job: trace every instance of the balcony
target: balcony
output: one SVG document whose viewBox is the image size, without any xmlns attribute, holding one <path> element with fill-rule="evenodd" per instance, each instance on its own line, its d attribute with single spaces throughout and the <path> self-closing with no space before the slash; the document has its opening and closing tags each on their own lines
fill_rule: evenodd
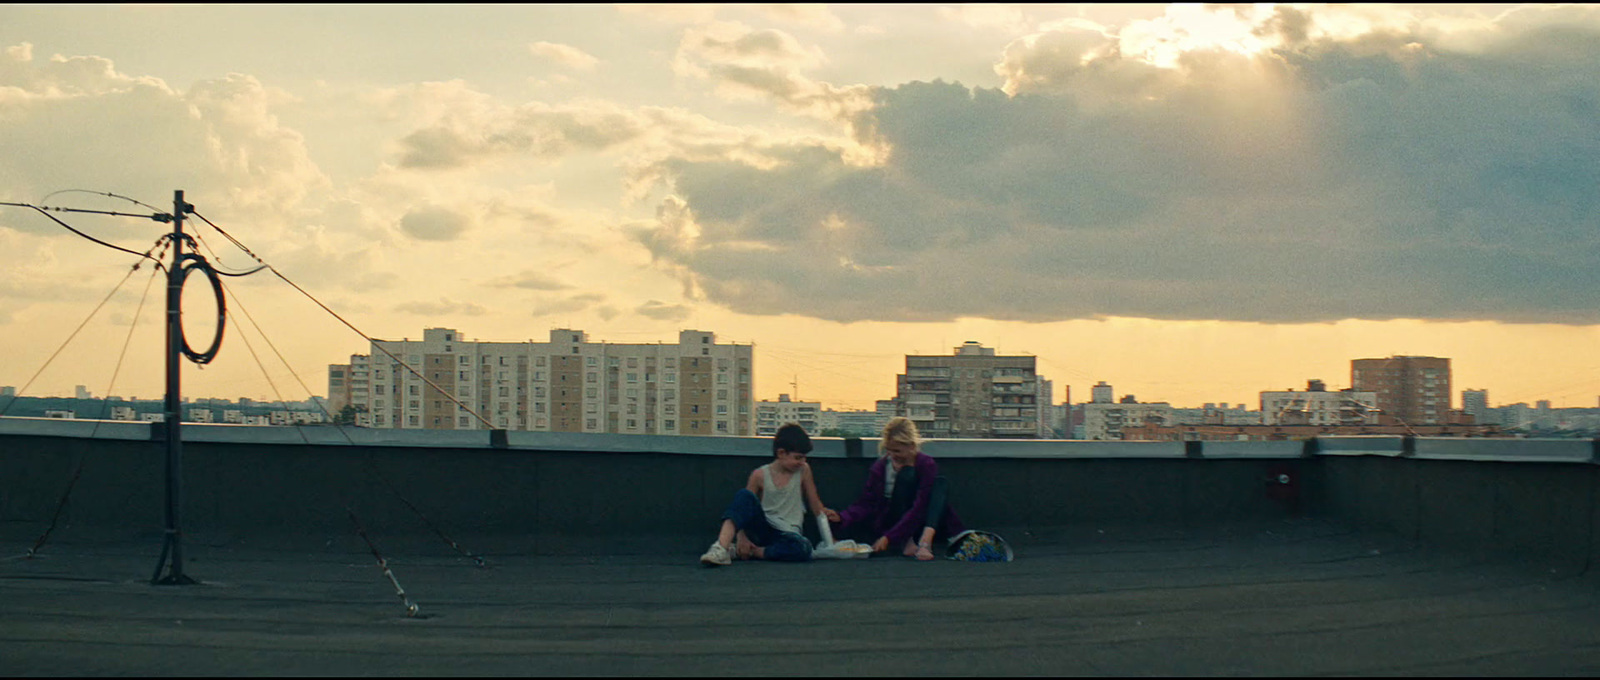
<svg viewBox="0 0 1600 680">
<path fill-rule="evenodd" d="M 822 675 L 902 675 L 910 665 L 969 675 L 1592 675 L 1600 660 L 1600 608 L 1596 608 L 1596 448 L 1590 441 L 1336 437 L 1300 442 L 1133 442 L 933 440 L 923 449 L 938 459 L 964 521 L 1008 537 L 1019 558 L 1011 564 L 919 563 L 899 557 L 794 565 L 746 564 L 710 570 L 695 564 L 725 503 L 752 468 L 770 460 L 770 438 L 198 425 L 185 428 L 185 535 L 190 574 L 205 584 L 177 589 L 144 585 L 160 549 L 162 445 L 150 424 L 3 418 L 0 422 L 0 541 L 7 557 L 23 555 L 48 524 L 80 459 L 84 464 L 61 524 L 36 558 L 0 561 L 6 591 L 0 651 L 14 675 L 526 674 L 593 675 L 713 674 L 727 667 L 730 628 L 755 636 L 745 641 Z M 854 497 L 874 456 L 872 443 L 817 437 L 811 464 L 825 503 L 840 508 Z M 353 532 L 346 508 L 353 510 L 424 618 L 408 618 L 365 542 Z M 661 482 L 621 495 L 600 483 L 625 467 Z M 776 619 L 826 635 L 811 649 L 761 625 Z M 484 571 L 435 534 L 435 527 L 490 564 Z M 936 596 L 920 589 L 883 590 L 884 581 L 937 583 Z M 742 598 L 766 603 L 761 608 L 728 605 Z"/>
</svg>

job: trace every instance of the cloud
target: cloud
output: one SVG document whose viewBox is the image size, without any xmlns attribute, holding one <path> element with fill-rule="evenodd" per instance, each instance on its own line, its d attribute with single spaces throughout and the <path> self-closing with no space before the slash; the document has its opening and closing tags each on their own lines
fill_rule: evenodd
<svg viewBox="0 0 1600 680">
<path fill-rule="evenodd" d="M 445 298 L 440 298 L 438 302 L 414 302 L 401 304 L 394 307 L 394 311 L 429 317 L 444 317 L 454 315 L 481 316 L 487 313 L 488 309 L 482 305 L 470 302 L 458 302 Z"/>
<path fill-rule="evenodd" d="M 717 21 L 686 30 L 673 63 L 674 71 L 681 77 L 710 80 L 722 96 L 735 99 L 760 99 L 776 101 L 794 112 L 829 120 L 847 119 L 870 105 L 869 88 L 861 85 L 837 86 L 805 76 L 804 71 L 823 65 L 828 60 L 819 47 L 803 45 L 788 33 L 775 29 L 754 29 L 738 22 Z"/>
<path fill-rule="evenodd" d="M 605 301 L 606 297 L 603 293 L 590 292 L 576 294 L 550 300 L 534 305 L 530 310 L 531 316 L 547 316 L 577 312 L 593 308 L 602 312 L 609 308 L 600 304 Z"/>
<path fill-rule="evenodd" d="M 414 209 L 406 213 L 399 221 L 399 227 L 401 231 L 417 239 L 435 241 L 452 241 L 460 238 L 472 227 L 473 219 L 469 215 L 443 207 L 430 205 Z"/>
<path fill-rule="evenodd" d="M 36 58 L 29 44 L 7 47 L 0 56 L 0 149 L 0 183 L 10 200 L 35 199 L 58 189 L 83 188 L 129 196 L 157 205 L 167 205 L 174 189 L 181 188 L 203 214 L 248 219 L 259 233 L 275 236 L 292 223 L 300 202 L 313 193 L 326 190 L 330 183 L 311 159 L 301 134 L 281 124 L 272 111 L 292 98 L 240 73 L 198 82 L 187 92 L 178 92 L 159 79 L 122 74 L 105 58 L 90 56 Z M 46 220 L 6 220 L 2 225 L 40 233 L 66 233 Z M 141 240 L 159 233 L 150 225 L 126 221 L 107 226 Z"/>
<path fill-rule="evenodd" d="M 650 300 L 634 309 L 635 313 L 657 320 L 668 321 L 682 321 L 690 317 L 691 309 L 684 305 L 668 305 L 656 300 Z"/>
<path fill-rule="evenodd" d="M 512 155 L 552 158 L 579 150 L 603 150 L 647 134 L 650 120 L 642 115 L 604 104 L 553 107 L 541 102 L 521 106 L 444 114 L 433 125 L 410 133 L 400 141 L 401 151 L 400 165 L 407 168 L 442 169 L 461 167 L 482 158 Z"/>
<path fill-rule="evenodd" d="M 586 72 L 594 70 L 600 60 L 586 52 L 570 45 L 540 41 L 530 44 L 529 48 L 531 53 L 536 56 L 556 63 L 567 68 Z"/>
<path fill-rule="evenodd" d="M 559 281 L 539 272 L 528 270 L 515 275 L 504 276 L 493 280 L 488 284 L 494 287 L 504 287 L 543 291 L 550 291 L 571 289 L 571 285 Z"/>
<path fill-rule="evenodd" d="M 1166 23 L 1112 30 L 1075 20 L 1008 46 L 1001 63 L 1004 91 L 936 82 L 875 89 L 871 107 L 854 114 L 857 141 L 885 150 L 881 164 L 852 163 L 838 148 L 797 140 L 765 150 L 772 163 L 674 157 L 656 166 L 674 190 L 653 223 L 633 232 L 659 266 L 682 279 L 686 291 L 743 313 L 803 315 L 832 320 L 945 320 L 968 317 L 1037 321 L 1115 316 L 1285 322 L 1409 318 L 1600 323 L 1600 114 L 1600 24 L 1593 9 L 1520 10 L 1497 20 L 1443 28 L 1392 16 L 1349 16 L 1338 8 L 1254 13 L 1229 8 L 1213 17 L 1169 12 Z M 1183 45 L 1176 54 L 1158 46 L 1165 40 Z"/>
</svg>

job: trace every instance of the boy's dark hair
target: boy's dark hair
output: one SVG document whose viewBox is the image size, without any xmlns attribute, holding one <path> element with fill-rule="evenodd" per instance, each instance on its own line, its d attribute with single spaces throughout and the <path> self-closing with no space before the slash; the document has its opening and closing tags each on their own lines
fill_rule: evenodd
<svg viewBox="0 0 1600 680">
<path fill-rule="evenodd" d="M 777 430 L 773 440 L 773 454 L 777 455 L 779 449 L 799 453 L 808 453 L 812 451 L 813 446 L 809 436 L 800 424 L 792 423 L 787 423 Z"/>
</svg>

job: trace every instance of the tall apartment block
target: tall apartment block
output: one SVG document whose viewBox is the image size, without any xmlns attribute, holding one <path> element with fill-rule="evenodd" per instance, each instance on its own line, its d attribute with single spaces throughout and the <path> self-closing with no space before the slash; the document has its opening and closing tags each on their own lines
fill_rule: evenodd
<svg viewBox="0 0 1600 680">
<path fill-rule="evenodd" d="M 1486 424 L 1490 422 L 1490 410 L 1488 400 L 1488 393 L 1486 389 L 1475 390 L 1468 389 L 1462 391 L 1462 411 L 1473 417 L 1475 424 Z"/>
<path fill-rule="evenodd" d="M 1036 372 L 1036 358 L 1032 356 L 997 356 L 993 350 L 969 340 L 948 356 L 906 355 L 906 373 L 897 376 L 897 400 L 925 438 L 1034 438 L 1039 436 L 1046 402 L 1039 401 L 1045 383 Z"/>
<path fill-rule="evenodd" d="M 1450 360 L 1446 358 L 1414 356 L 1394 356 L 1383 359 L 1356 359 L 1351 361 L 1351 384 L 1354 391 L 1376 393 L 1377 408 L 1382 410 L 1381 422 L 1391 422 L 1391 418 L 1408 425 L 1440 425 L 1448 423 L 1452 397 Z"/>
<path fill-rule="evenodd" d="M 370 355 L 352 357 L 352 364 L 329 366 L 330 403 L 334 402 L 336 371 L 344 379 L 337 385 L 357 407 L 365 406 L 371 427 L 410 429 L 485 429 L 636 434 L 751 435 L 754 431 L 751 345 L 717 344 L 713 332 L 682 330 L 676 343 L 626 344 L 592 342 L 582 330 L 552 329 L 548 342 L 495 342 L 468 340 L 452 328 L 428 328 L 422 340 L 374 341 Z M 399 357 L 423 376 L 411 372 L 389 356 Z"/>
<path fill-rule="evenodd" d="M 788 423 L 797 423 L 809 434 L 815 436 L 819 434 L 822 428 L 820 420 L 823 409 L 821 402 L 812 402 L 792 401 L 789 394 L 780 394 L 778 401 L 760 401 L 756 403 L 756 435 L 766 437 L 775 435 L 778 429 Z"/>
<path fill-rule="evenodd" d="M 1356 426 L 1378 424 L 1381 415 L 1377 410 L 1377 393 L 1352 390 L 1328 391 L 1321 380 L 1308 380 L 1306 392 L 1298 392 L 1293 390 L 1260 392 L 1260 424 L 1267 425 Z"/>
</svg>

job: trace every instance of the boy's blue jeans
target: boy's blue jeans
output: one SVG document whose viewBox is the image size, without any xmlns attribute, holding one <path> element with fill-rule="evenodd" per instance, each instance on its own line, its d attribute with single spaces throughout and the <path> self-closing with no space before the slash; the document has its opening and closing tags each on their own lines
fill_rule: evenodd
<svg viewBox="0 0 1600 680">
<path fill-rule="evenodd" d="M 722 515 L 723 519 L 732 521 L 737 529 L 745 532 L 747 538 L 755 544 L 764 548 L 766 560 L 802 562 L 811 560 L 813 547 L 810 541 L 798 533 L 780 531 L 769 524 L 758 498 L 747 489 L 740 489 L 735 495 L 733 500 Z"/>
</svg>

